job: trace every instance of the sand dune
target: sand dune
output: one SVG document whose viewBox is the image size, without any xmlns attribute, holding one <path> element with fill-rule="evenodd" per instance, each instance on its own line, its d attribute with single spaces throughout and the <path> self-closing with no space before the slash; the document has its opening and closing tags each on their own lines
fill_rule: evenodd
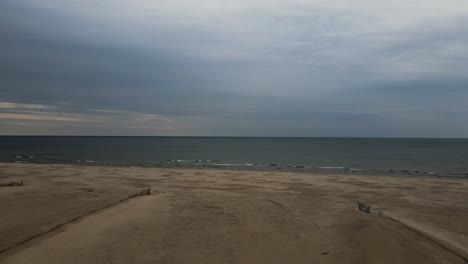
<svg viewBox="0 0 468 264">
<path fill-rule="evenodd" d="M 465 263 L 468 231 L 468 206 L 465 201 L 468 185 L 466 181 L 428 178 L 405 178 L 338 175 L 316 175 L 269 172 L 92 167 L 53 165 L 0 164 L 0 182 L 24 180 L 24 186 L 0 189 L 0 209 L 3 215 L 0 230 L 0 263 Z M 371 205 L 371 212 L 381 212 L 400 221 L 395 221 L 377 214 L 366 214 L 356 210 L 356 200 L 361 200 Z M 153 194 L 118 202 L 150 185 Z M 70 223 L 58 228 L 53 227 L 74 219 Z M 21 242 L 42 233 L 26 243 Z M 99 210 L 112 203 L 116 205 Z"/>
</svg>

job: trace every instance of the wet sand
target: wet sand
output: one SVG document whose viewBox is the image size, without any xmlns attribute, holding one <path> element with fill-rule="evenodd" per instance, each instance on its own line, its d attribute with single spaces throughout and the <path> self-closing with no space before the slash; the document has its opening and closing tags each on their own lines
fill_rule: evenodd
<svg viewBox="0 0 468 264">
<path fill-rule="evenodd" d="M 24 180 L 24 186 L 0 187 L 0 263 L 466 263 L 468 244 L 468 181 L 431 178 L 336 175 L 317 175 L 281 172 L 261 172 L 179 169 L 94 167 L 57 165 L 10 164 L 2 163 L 0 167 L 0 183 Z M 371 205 L 371 215 L 356 210 L 358 199 Z M 121 201 L 147 187 L 151 186 L 152 194 Z"/>
</svg>

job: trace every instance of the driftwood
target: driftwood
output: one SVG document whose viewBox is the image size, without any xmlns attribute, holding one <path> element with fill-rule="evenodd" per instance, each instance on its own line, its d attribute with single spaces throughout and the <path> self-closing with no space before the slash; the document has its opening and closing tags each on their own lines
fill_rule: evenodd
<svg viewBox="0 0 468 264">
<path fill-rule="evenodd" d="M 151 194 L 151 190 L 149 185 L 148 188 L 144 190 L 143 189 L 140 193 L 140 196 L 149 195 Z"/>
<path fill-rule="evenodd" d="M 23 181 L 19 182 L 16 182 L 2 183 L 1 182 L 0 187 L 6 187 L 19 186 L 23 186 Z"/>
<path fill-rule="evenodd" d="M 138 197 L 139 196 L 144 196 L 149 195 L 151 194 L 151 190 L 149 185 L 148 188 L 141 191 L 132 195 L 128 196 L 128 198 Z"/>
<path fill-rule="evenodd" d="M 358 202 L 358 207 L 359 211 L 365 212 L 366 213 L 370 213 L 370 205 L 367 205 L 361 202 Z"/>
</svg>

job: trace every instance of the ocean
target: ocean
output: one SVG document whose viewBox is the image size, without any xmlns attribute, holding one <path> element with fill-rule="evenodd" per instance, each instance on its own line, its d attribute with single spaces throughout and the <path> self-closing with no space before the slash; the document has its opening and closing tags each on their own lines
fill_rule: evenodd
<svg viewBox="0 0 468 264">
<path fill-rule="evenodd" d="M 112 137 L 46 136 L 1 136 L 0 141 L 0 162 L 117 166 L 206 168 L 291 171 L 322 173 L 342 173 L 357 174 L 429 176 L 459 178 L 468 178 L 468 139 L 421 139 L 389 138 L 268 138 L 246 137 Z"/>
</svg>

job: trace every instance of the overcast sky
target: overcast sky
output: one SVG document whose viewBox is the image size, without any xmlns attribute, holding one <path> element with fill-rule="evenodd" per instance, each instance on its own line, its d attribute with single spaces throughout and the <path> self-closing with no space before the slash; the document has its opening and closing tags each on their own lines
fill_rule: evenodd
<svg viewBox="0 0 468 264">
<path fill-rule="evenodd" d="M 414 137 L 468 137 L 468 0 L 425 1 L 421 0 L 382 1 L 378 0 L 255 0 L 219 1 L 155 0 L 0 0 L 0 134 L 99 135 L 194 135 L 217 136 L 305 136 Z"/>
</svg>

